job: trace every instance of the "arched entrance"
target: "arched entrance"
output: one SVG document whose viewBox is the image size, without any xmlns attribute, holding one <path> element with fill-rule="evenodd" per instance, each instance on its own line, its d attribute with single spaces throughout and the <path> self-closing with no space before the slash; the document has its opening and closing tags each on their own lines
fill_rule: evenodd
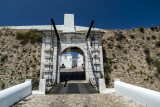
<svg viewBox="0 0 160 107">
<path fill-rule="evenodd" d="M 60 58 L 60 82 L 62 82 L 68 80 L 84 80 L 86 79 L 85 74 L 85 55 L 82 49 L 78 47 L 74 46 L 70 47 L 67 47 L 63 49 L 62 50 Z"/>
</svg>

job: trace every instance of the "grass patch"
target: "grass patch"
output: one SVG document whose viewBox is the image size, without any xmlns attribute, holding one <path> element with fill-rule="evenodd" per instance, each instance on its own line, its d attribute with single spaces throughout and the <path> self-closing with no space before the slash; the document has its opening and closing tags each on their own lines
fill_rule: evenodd
<svg viewBox="0 0 160 107">
<path fill-rule="evenodd" d="M 150 54 L 150 48 L 145 46 L 144 49 L 145 54 L 148 55 Z"/>
<path fill-rule="evenodd" d="M 1 88 L 2 90 L 5 89 L 5 85 L 6 84 L 2 83 Z"/>
<path fill-rule="evenodd" d="M 150 37 L 147 37 L 147 40 L 150 41 Z"/>
<path fill-rule="evenodd" d="M 104 76 L 106 85 L 109 84 L 110 80 L 110 78 L 109 74 L 113 71 L 112 66 L 113 62 L 114 64 L 113 58 L 108 58 L 106 57 L 106 53 L 103 47 L 103 56 L 104 70 Z"/>
<path fill-rule="evenodd" d="M 16 40 L 20 40 L 20 43 L 23 44 L 28 43 L 30 40 L 30 43 L 36 43 L 36 42 L 40 43 L 42 41 L 42 37 L 38 32 L 38 30 L 30 30 L 26 32 L 17 32 L 16 38 L 18 39 Z"/>
<path fill-rule="evenodd" d="M 39 79 L 38 78 L 40 77 L 25 77 L 28 79 L 32 79 L 32 88 L 33 90 L 37 90 L 39 85 Z"/>
<path fill-rule="evenodd" d="M 159 62 L 158 60 L 156 65 L 157 67 L 157 71 L 160 75 L 160 61 Z"/>
<path fill-rule="evenodd" d="M 139 29 L 140 32 L 144 33 L 144 27 L 142 25 Z"/>
<path fill-rule="evenodd" d="M 121 50 L 122 48 L 123 50 L 123 46 L 121 44 L 117 44 L 116 47 Z"/>
<path fill-rule="evenodd" d="M 157 53 L 157 56 L 160 56 L 160 53 Z"/>
<path fill-rule="evenodd" d="M 29 70 L 29 67 L 26 63 L 26 70 Z"/>
<path fill-rule="evenodd" d="M 156 45 L 155 43 L 156 47 L 160 47 L 160 41 L 158 41 L 157 43 L 156 41 Z"/>
<path fill-rule="evenodd" d="M 35 68 L 37 66 L 34 64 L 32 64 L 31 67 Z"/>
<path fill-rule="evenodd" d="M 19 45 L 13 45 L 13 48 L 18 49 Z"/>
<path fill-rule="evenodd" d="M 2 55 L 1 60 L 1 62 L 3 62 L 9 57 L 6 55 Z"/>
<path fill-rule="evenodd" d="M 120 32 L 119 33 L 115 32 L 115 36 L 117 41 L 121 41 L 126 39 L 126 36 Z"/>
<path fill-rule="evenodd" d="M 27 50 L 26 48 L 22 48 L 24 49 L 22 50 L 24 53 L 28 51 Z"/>
<path fill-rule="evenodd" d="M 156 40 L 156 35 L 152 35 L 152 39 Z"/>
<path fill-rule="evenodd" d="M 130 35 L 131 40 L 132 39 L 135 39 L 135 35 Z"/>
<path fill-rule="evenodd" d="M 151 26 L 150 29 L 153 31 L 159 31 L 160 30 L 159 27 L 155 26 Z"/>
<path fill-rule="evenodd" d="M 154 64 L 154 60 L 152 59 L 150 55 L 147 55 L 146 57 L 146 61 L 149 65 Z"/>
<path fill-rule="evenodd" d="M 114 65 L 114 69 L 117 69 L 117 65 Z"/>
</svg>

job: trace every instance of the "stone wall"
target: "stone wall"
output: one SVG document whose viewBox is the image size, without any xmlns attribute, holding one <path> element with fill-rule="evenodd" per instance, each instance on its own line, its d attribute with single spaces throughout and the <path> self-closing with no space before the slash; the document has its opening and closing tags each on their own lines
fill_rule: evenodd
<svg viewBox="0 0 160 107">
<path fill-rule="evenodd" d="M 21 41 L 16 39 L 16 36 L 17 32 L 25 32 L 29 30 L 0 30 L 0 90 L 3 88 L 7 88 L 23 82 L 27 78 L 36 78 L 34 79 L 35 81 L 33 82 L 38 82 L 39 76 L 40 67 L 41 47 L 41 43 L 35 43 L 33 44 L 29 42 L 25 44 L 21 44 Z M 1 60 L 4 59 L 3 61 Z"/>
<path fill-rule="evenodd" d="M 159 86 L 160 80 L 160 75 L 157 70 L 156 64 L 153 63 L 157 61 L 160 59 L 160 51 L 159 46 L 156 45 L 157 43 L 160 39 L 160 31 L 152 31 L 149 27 L 148 29 L 144 29 L 144 33 L 142 33 L 139 29 L 121 30 L 106 30 L 106 33 L 103 38 L 103 46 L 106 52 L 106 56 L 109 62 L 110 60 L 111 64 L 111 69 L 109 70 L 113 70 L 109 73 L 110 80 L 109 84 L 106 86 L 111 87 L 113 87 L 113 82 L 115 78 L 120 78 L 121 81 L 124 82 L 147 88 L 158 91 L 160 91 L 160 84 Z M 147 61 L 147 60 L 151 61 L 150 65 Z M 149 54 L 146 54 L 146 51 L 149 51 Z"/>
</svg>

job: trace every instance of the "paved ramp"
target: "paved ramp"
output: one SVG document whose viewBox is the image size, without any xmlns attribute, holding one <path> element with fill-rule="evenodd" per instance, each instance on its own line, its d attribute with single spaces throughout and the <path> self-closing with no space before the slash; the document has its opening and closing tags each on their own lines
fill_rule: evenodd
<svg viewBox="0 0 160 107">
<path fill-rule="evenodd" d="M 65 83 L 58 84 L 54 86 L 48 94 L 89 94 L 98 93 L 98 91 L 89 83 L 78 83 L 68 82 L 65 88 Z"/>
</svg>

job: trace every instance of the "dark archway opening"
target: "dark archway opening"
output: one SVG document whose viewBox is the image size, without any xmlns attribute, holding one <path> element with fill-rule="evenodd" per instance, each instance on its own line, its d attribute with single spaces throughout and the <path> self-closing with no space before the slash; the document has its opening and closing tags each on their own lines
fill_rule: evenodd
<svg viewBox="0 0 160 107">
<path fill-rule="evenodd" d="M 62 52 L 60 60 L 60 82 L 63 82 L 67 80 L 67 81 L 72 80 L 85 80 L 85 57 L 84 53 L 80 48 L 76 47 L 71 47 L 67 48 Z"/>
</svg>

